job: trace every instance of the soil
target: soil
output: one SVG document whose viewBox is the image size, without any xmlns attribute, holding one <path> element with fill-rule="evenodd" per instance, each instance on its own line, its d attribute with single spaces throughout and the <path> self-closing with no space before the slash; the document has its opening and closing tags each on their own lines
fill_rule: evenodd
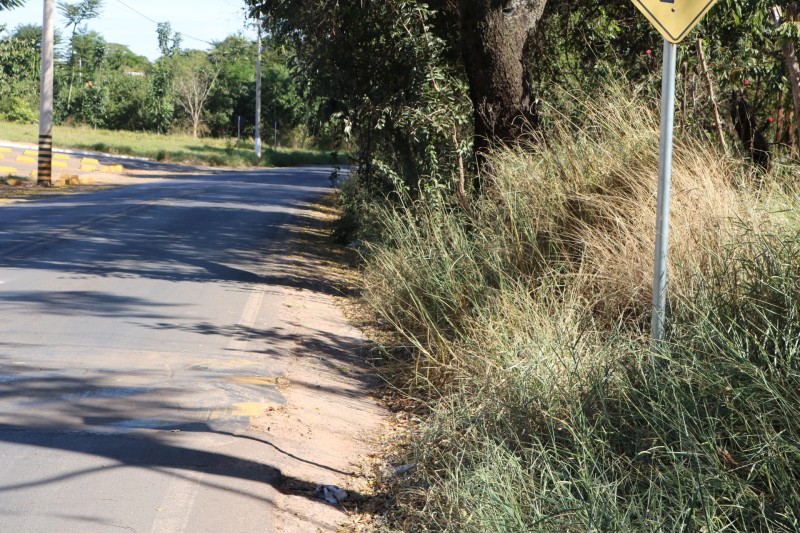
<svg viewBox="0 0 800 533">
<path fill-rule="evenodd" d="M 281 487 L 276 523 L 279 532 L 369 531 L 369 526 L 354 526 L 362 507 L 369 503 L 372 475 L 365 461 L 378 451 L 380 438 L 386 431 L 387 413 L 379 402 L 380 384 L 373 369 L 364 362 L 368 344 L 359 331 L 348 322 L 341 309 L 349 289 L 341 266 L 349 261 L 347 249 L 332 244 L 330 237 L 334 213 L 330 197 L 318 204 L 308 207 L 302 228 L 296 228 L 295 255 L 280 258 L 284 266 L 306 282 L 304 289 L 287 289 L 286 309 L 293 327 L 294 350 L 281 390 L 287 405 L 251 420 L 251 428 L 268 433 L 270 442 L 283 451 L 281 461 L 275 464 L 288 479 L 314 480 L 314 484 L 333 485 L 344 489 L 349 495 L 343 503 L 334 505 L 308 497 L 309 485 Z"/>
</svg>

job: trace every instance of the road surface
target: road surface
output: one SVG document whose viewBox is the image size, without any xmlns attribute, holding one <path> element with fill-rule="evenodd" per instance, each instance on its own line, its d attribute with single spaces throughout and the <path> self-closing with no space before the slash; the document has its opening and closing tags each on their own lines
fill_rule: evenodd
<svg viewBox="0 0 800 533">
<path fill-rule="evenodd" d="M 272 531 L 272 506 L 283 482 L 262 436 L 248 429 L 248 419 L 284 402 L 278 383 L 283 359 L 291 348 L 282 289 L 302 287 L 305 281 L 280 261 L 294 238 L 290 224 L 307 215 L 308 201 L 326 192 L 328 169 L 310 168 L 201 175 L 0 207 L 0 532 L 152 531 L 231 532 Z"/>
</svg>

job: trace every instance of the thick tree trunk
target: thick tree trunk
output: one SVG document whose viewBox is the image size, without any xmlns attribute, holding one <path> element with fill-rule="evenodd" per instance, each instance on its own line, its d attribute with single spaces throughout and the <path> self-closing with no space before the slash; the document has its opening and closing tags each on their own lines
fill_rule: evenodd
<svg viewBox="0 0 800 533">
<path fill-rule="evenodd" d="M 534 108 L 534 101 L 528 82 L 523 62 L 523 53 L 544 10 L 546 0 L 459 0 L 462 37 L 462 49 L 475 115 L 475 149 L 479 159 L 486 149 L 499 142 L 512 143 L 519 139 L 537 125 L 538 118 Z"/>
</svg>

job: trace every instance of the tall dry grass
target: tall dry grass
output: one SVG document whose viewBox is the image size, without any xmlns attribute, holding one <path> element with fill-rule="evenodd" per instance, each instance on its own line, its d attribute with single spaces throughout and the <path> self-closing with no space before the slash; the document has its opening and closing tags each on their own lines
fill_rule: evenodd
<svg viewBox="0 0 800 533">
<path fill-rule="evenodd" d="M 375 312 L 387 320 L 416 356 L 407 365 L 409 380 L 428 397 L 431 413 L 417 434 L 408 458 L 419 466 L 398 498 L 402 510 L 396 527 L 410 531 L 800 531 L 800 284 L 800 238 L 795 213 L 799 203 L 790 186 L 765 186 L 770 176 L 757 176 L 746 163 L 729 157 L 702 141 L 681 135 L 675 149 L 671 247 L 669 344 L 657 358 L 648 350 L 647 334 L 654 241 L 658 138 L 656 115 L 636 94 L 617 88 L 598 99 L 580 100 L 584 115 L 573 123 L 562 117 L 533 147 L 499 150 L 485 176 L 486 194 L 465 213 L 440 202 L 417 201 L 400 208 L 379 207 L 374 214 L 381 238 L 366 257 L 364 293 Z"/>
</svg>

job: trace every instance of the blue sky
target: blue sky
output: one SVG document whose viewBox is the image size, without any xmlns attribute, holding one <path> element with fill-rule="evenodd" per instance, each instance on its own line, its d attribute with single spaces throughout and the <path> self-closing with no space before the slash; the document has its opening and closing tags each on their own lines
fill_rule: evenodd
<svg viewBox="0 0 800 533">
<path fill-rule="evenodd" d="M 152 60 L 159 56 L 155 22 L 170 22 L 174 30 L 183 34 L 182 48 L 208 49 L 207 42 L 219 41 L 244 29 L 244 0 L 105 0 L 103 12 L 100 18 L 88 22 L 89 29 L 99 32 L 109 42 L 128 45 L 135 53 L 146 56 Z M 0 12 L 0 24 L 6 24 L 10 30 L 20 24 L 42 24 L 43 0 L 27 0 L 25 7 Z M 56 27 L 63 29 L 64 21 L 57 11 Z M 249 30 L 245 33 L 254 37 L 254 30 Z M 72 3 L 78 0 L 67 0 Z"/>
</svg>

